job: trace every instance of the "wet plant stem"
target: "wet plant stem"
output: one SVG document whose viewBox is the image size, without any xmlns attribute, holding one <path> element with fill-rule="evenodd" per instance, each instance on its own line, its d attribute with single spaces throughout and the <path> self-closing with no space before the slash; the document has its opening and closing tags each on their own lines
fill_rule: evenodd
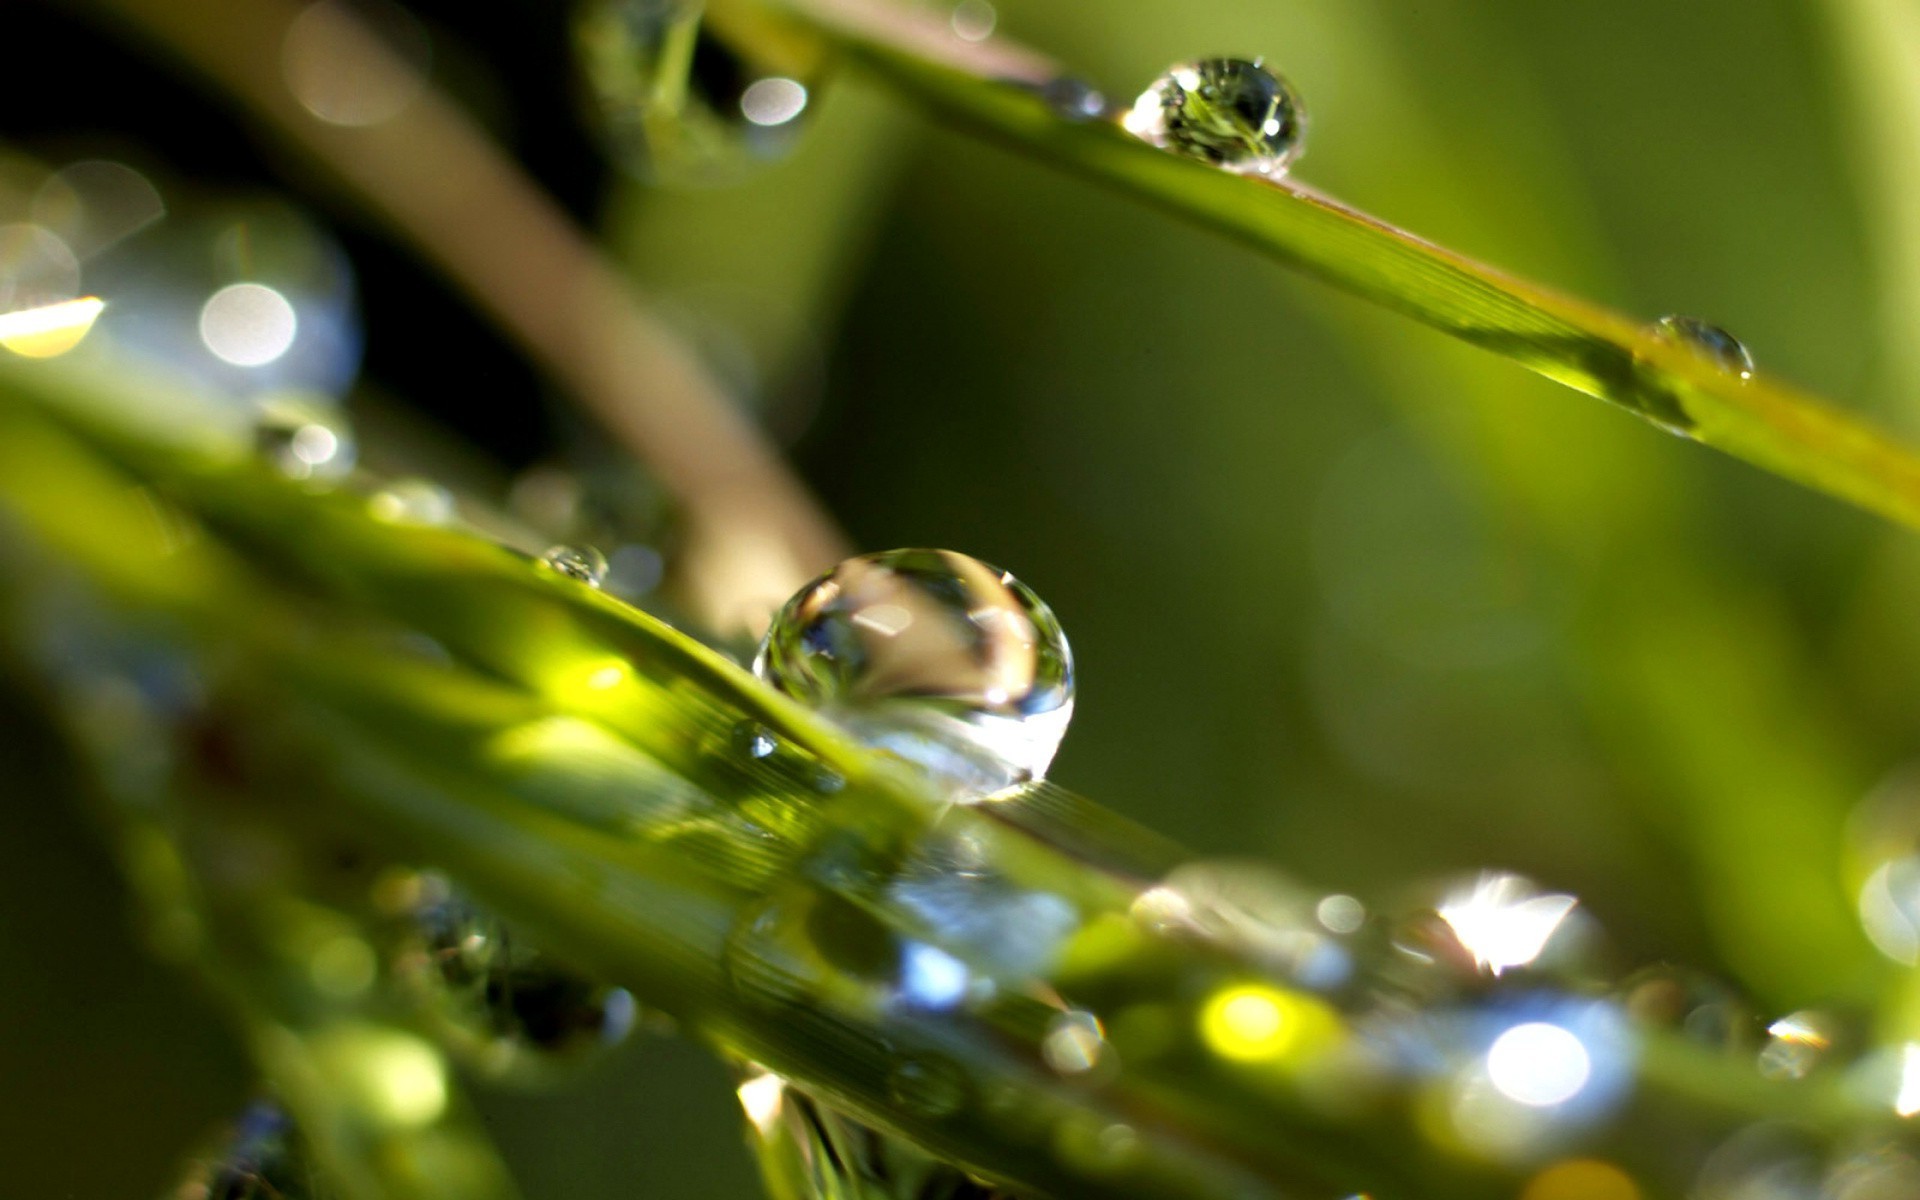
<svg viewBox="0 0 1920 1200">
<path fill-rule="evenodd" d="M 25 540 L 5 543 L 10 578 L 84 585 L 112 601 L 107 620 L 163 633 L 215 692 L 239 698 L 195 719 L 303 784 L 292 790 L 240 777 L 246 819 L 281 829 L 288 845 L 322 848 L 344 838 L 379 860 L 434 864 L 567 958 L 625 986 L 725 1053 L 763 1063 L 830 1105 L 1024 1195 L 1198 1198 L 1384 1193 L 1416 1200 L 1491 1200 L 1516 1194 L 1527 1167 L 1476 1160 L 1434 1140 L 1419 1117 L 1421 1083 L 1382 1077 L 1365 1047 L 1442 1029 L 1459 1002 L 1437 994 L 1425 1009 L 1347 1012 L 1275 975 L 1244 947 L 1158 928 L 1136 904 L 1178 854 L 1092 805 L 1045 787 L 986 806 L 952 806 L 903 766 L 868 752 L 727 661 L 637 610 L 462 531 L 382 521 L 352 486 L 321 493 L 271 475 L 237 443 L 145 432 L 99 383 L 40 367 L 0 374 L 0 511 Z M 1760 1117 L 1788 1117 L 1838 1138 L 1891 1121 L 1869 1098 L 1821 1081 L 1792 1085 L 1758 1079 L 1748 1065 L 1651 1033 L 1638 1040 L 1639 1075 L 1630 1104 L 1582 1147 L 1633 1168 L 1650 1200 L 1683 1195 L 1698 1146 Z M 1202 1034 L 1206 997 L 1256 981 L 1320 1030 L 1311 1055 L 1251 1063 L 1220 1056 Z M 1036 898 L 1075 917 L 1045 974 L 1009 966 L 963 930 Z M 960 1007 L 903 1000 L 889 963 L 914 944 L 936 946 L 990 986 Z M 1086 1076 L 1058 1068 L 1044 1049 L 1058 1020 L 1083 1009 L 1104 1019 L 1119 1069 Z M 189 794 L 170 801 L 219 827 L 219 810 Z M 1384 950 L 1354 946 L 1359 973 L 1374 980 Z M 400 636 L 431 638 L 436 654 L 397 653 Z M 917 897 L 955 895 L 961 910 L 944 916 Z M 776 745 L 771 755 L 743 749 L 742 730 Z M 165 535 L 155 504 L 179 514 Z"/>
<path fill-rule="evenodd" d="M 1001 39 L 976 44 L 954 37 L 942 20 L 881 0 L 713 0 L 709 19 L 729 35 L 795 53 L 794 44 L 839 52 L 945 121 L 1221 233 L 1312 277 L 1506 357 L 1543 376 L 1619 406 L 1648 421 L 1911 528 L 1920 528 L 1920 458 L 1912 448 L 1814 396 L 1763 374 L 1747 380 L 1634 319 L 1531 283 L 1401 230 L 1295 180 L 1242 176 L 1154 148 L 1124 132 L 1112 116 L 1092 120 L 1048 103 L 1046 85 L 1066 76 L 1043 56 Z"/>
</svg>

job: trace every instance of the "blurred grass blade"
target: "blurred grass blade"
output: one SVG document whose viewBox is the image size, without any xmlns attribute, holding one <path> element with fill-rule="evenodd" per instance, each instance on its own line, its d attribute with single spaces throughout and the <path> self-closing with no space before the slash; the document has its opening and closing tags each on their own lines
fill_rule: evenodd
<svg viewBox="0 0 1920 1200">
<path fill-rule="evenodd" d="M 629 988 L 729 1056 L 763 1064 L 836 1111 L 1021 1193 L 1191 1200 L 1379 1192 L 1429 1200 L 1476 1200 L 1517 1194 L 1524 1167 L 1482 1162 L 1416 1120 L 1426 1076 L 1398 1074 L 1377 1052 L 1405 1037 L 1471 1063 L 1478 1051 L 1449 1033 L 1448 1008 L 1335 1003 L 1255 940 L 1206 935 L 1141 903 L 1172 856 L 1158 841 L 1050 787 L 1009 803 L 952 806 L 898 765 L 865 751 L 728 662 L 650 617 L 464 532 L 386 523 L 352 487 L 319 493 L 274 475 L 236 446 L 187 452 L 81 401 L 57 371 L 0 372 L 0 507 L 27 538 L 5 540 L 13 589 L 74 574 L 119 599 L 129 615 L 171 627 L 227 702 L 215 726 L 240 753 L 221 755 L 228 806 L 292 846 L 363 845 L 343 861 L 432 863 L 564 957 Z M 1791 1086 L 1756 1078 L 1749 1064 L 1648 1030 L 1618 1060 L 1638 1082 L 1607 1124 L 1582 1131 L 1583 1145 L 1637 1172 L 1653 1198 L 1680 1194 L 1697 1166 L 1692 1152 L 1763 1116 L 1785 1116 L 1838 1135 L 1877 1119 L 1874 1097 L 1822 1078 Z M 1237 996 L 1299 1025 L 1300 1033 L 1254 1058 L 1208 1015 Z M 1272 927 L 1318 944 L 1309 893 L 1264 874 Z M 1391 962 L 1354 943 L 1351 997 L 1399 996 Z M 1057 1045 L 1061 1030 L 1095 1031 L 1124 1071 L 1076 1071 Z M 203 532 L 176 544 L 158 536 L 143 488 L 181 509 Z M 932 954 L 946 983 L 913 983 L 903 964 Z M 400 632 L 434 638 L 446 654 L 397 654 Z M 741 725 L 778 743 L 770 755 L 742 748 Z M 246 774 L 250 761 L 273 761 L 277 788 Z M 321 1037 L 336 1013 L 322 1008 L 300 1020 Z M 224 912 L 243 921 L 249 894 L 234 893 Z M 36 572 L 18 542 L 46 551 Z M 980 982 L 959 998 L 951 980 Z"/>
<path fill-rule="evenodd" d="M 1643 323 L 1532 284 L 1395 228 L 1298 183 L 1244 177 L 1155 149 L 1106 121 L 1075 121 L 1050 106 L 1041 90 L 1059 76 L 1051 64 L 1015 46 L 962 44 L 914 15 L 873 0 L 729 0 L 709 6 L 712 18 L 738 37 L 820 36 L 844 48 L 865 66 L 942 117 L 1232 237 L 1321 280 L 1511 359 L 1548 378 L 1627 409 L 1661 426 L 1908 526 L 1920 528 L 1920 456 L 1872 427 L 1789 385 L 1763 376 L 1744 380 L 1684 346 L 1654 335 Z"/>
</svg>

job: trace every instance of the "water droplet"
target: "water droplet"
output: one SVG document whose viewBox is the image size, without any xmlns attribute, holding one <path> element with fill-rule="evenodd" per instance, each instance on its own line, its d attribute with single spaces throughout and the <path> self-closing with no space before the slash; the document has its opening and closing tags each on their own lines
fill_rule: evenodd
<svg viewBox="0 0 1920 1200">
<path fill-rule="evenodd" d="M 285 476 L 297 480 L 330 481 L 340 479 L 352 471 L 357 455 L 357 447 L 346 418 L 331 406 L 293 396 L 276 396 L 263 401 L 255 428 L 255 441 L 260 453 Z"/>
<path fill-rule="evenodd" d="M 558 545 L 548 549 L 542 556 L 542 562 L 549 568 L 562 575 L 598 589 L 605 578 L 608 568 L 607 561 L 601 553 L 593 547 Z"/>
<path fill-rule="evenodd" d="M 323 1183 L 290 1116 L 278 1105 L 264 1100 L 251 1103 L 209 1151 L 194 1157 L 179 1185 L 166 1193 L 170 1200 L 319 1200 L 334 1193 Z"/>
<path fill-rule="evenodd" d="M 1056 114 L 1069 121 L 1079 123 L 1095 120 L 1107 116 L 1108 106 L 1104 94 L 1085 80 L 1069 76 L 1059 76 L 1047 82 L 1040 87 L 1041 97 Z"/>
<path fill-rule="evenodd" d="M 949 20 L 950 28 L 956 37 L 966 42 L 981 42 L 991 36 L 997 24 L 997 13 L 993 5 L 985 0 L 961 0 L 952 10 Z"/>
<path fill-rule="evenodd" d="M 1291 85 L 1264 66 L 1262 60 L 1215 58 L 1173 66 L 1142 93 L 1122 122 L 1127 130 L 1151 144 L 1243 174 L 1280 176 L 1304 150 L 1305 117 Z"/>
<path fill-rule="evenodd" d="M 966 1096 L 966 1080 L 959 1067 L 944 1059 L 929 1056 L 907 1058 L 895 1065 L 888 1077 L 889 1096 L 905 1111 L 919 1117 L 937 1118 L 951 1114 L 961 1108 Z"/>
<path fill-rule="evenodd" d="M 1082 1011 L 1068 1011 L 1060 1014 L 1050 1023 L 1041 1043 L 1042 1058 L 1051 1069 L 1062 1075 L 1084 1075 L 1111 1061 L 1111 1049 L 1106 1040 L 1102 1023 L 1093 1013 Z"/>
<path fill-rule="evenodd" d="M 733 730 L 733 742 L 737 751 L 751 758 L 758 760 L 772 756 L 778 748 L 778 742 L 764 726 L 752 721 L 742 721 Z"/>
<path fill-rule="evenodd" d="M 1480 970 L 1496 978 L 1506 971 L 1531 965 L 1545 954 L 1551 941 L 1578 904 L 1576 896 L 1538 892 L 1529 880 L 1506 872 L 1485 872 L 1471 885 L 1453 889 L 1438 907 L 1438 913 Z"/>
<path fill-rule="evenodd" d="M 1351 934 L 1357 932 L 1366 921 L 1366 910 L 1364 904 L 1353 896 L 1335 893 L 1323 897 L 1315 907 L 1315 916 L 1324 928 L 1337 934 Z"/>
<path fill-rule="evenodd" d="M 489 1074 L 537 1081 L 549 1068 L 623 1041 L 636 1023 L 637 1007 L 630 993 L 569 970 L 513 936 L 506 925 L 454 892 L 443 878 L 429 874 L 417 877 L 408 930 L 394 972 L 420 996 L 451 1047 Z"/>
<path fill-rule="evenodd" d="M 787 154 L 814 103 L 817 82 L 745 54 L 703 29 L 698 0 L 592 0 L 578 8 L 574 24 L 575 59 L 599 131 L 616 161 L 639 177 L 654 182 L 715 186 L 736 179 L 758 164 Z"/>
<path fill-rule="evenodd" d="M 1810 1011 L 1801 1011 L 1788 1014 L 1772 1022 L 1767 1028 L 1768 1041 L 1757 1056 L 1760 1074 L 1773 1079 L 1803 1079 L 1828 1055 L 1836 1040 L 1837 1024 L 1829 1015 Z"/>
<path fill-rule="evenodd" d="M 1310 988 L 1325 989 L 1343 984 L 1352 973 L 1352 955 L 1329 936 L 1315 915 L 1316 903 L 1313 897 L 1264 864 L 1226 860 L 1185 863 L 1138 897 L 1131 909 L 1137 922 L 1166 936 L 1195 937 L 1216 942 L 1259 966 Z"/>
<path fill-rule="evenodd" d="M 1681 315 L 1666 315 L 1654 322 L 1652 328 L 1656 336 L 1685 345 L 1721 369 L 1743 380 L 1751 379 L 1755 371 L 1755 362 L 1748 348 L 1728 331 L 1698 318 Z"/>
<path fill-rule="evenodd" d="M 1073 709 L 1073 665 L 1068 643 L 1051 611 L 1032 591 L 1004 571 L 949 550 L 901 550 L 849 559 L 798 592 L 777 615 L 755 660 L 754 672 L 779 690 L 820 708 L 864 741 L 926 767 L 965 795 L 983 795 L 1044 774 L 1067 728 Z"/>
<path fill-rule="evenodd" d="M 772 1195 L 801 1195 L 818 1200 L 995 1200 L 1002 1194 L 912 1144 L 847 1116 L 761 1067 L 745 1066 L 737 1093 L 748 1120 L 749 1138 Z"/>
<path fill-rule="evenodd" d="M 1690 1041 L 1719 1050 L 1754 1054 L 1763 1028 L 1751 1004 L 1731 986 L 1705 973 L 1657 965 L 1630 976 L 1616 992 L 1627 1016 L 1636 1024 L 1675 1030 Z"/>
</svg>

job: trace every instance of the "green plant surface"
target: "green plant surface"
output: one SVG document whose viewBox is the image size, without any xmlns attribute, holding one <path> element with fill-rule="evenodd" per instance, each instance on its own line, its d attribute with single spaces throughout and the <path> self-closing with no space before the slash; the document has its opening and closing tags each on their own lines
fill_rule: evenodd
<svg viewBox="0 0 1920 1200">
<path fill-rule="evenodd" d="M 1235 174 L 1149 146 L 1108 121 L 1074 119 L 1051 106 L 1040 91 L 1060 70 L 1021 49 L 981 53 L 940 40 L 938 23 L 916 21 L 882 3 L 824 2 L 774 5 L 716 4 L 712 19 L 744 40 L 767 36 L 767 22 L 784 16 L 829 41 L 941 115 L 1066 169 L 1082 173 L 1247 244 L 1301 271 L 1514 361 L 1557 382 L 1626 408 L 1661 426 L 1899 522 L 1920 528 L 1920 458 L 1871 426 L 1778 380 L 1740 378 L 1638 322 L 1506 274 L 1396 228 L 1304 185 Z"/>
<path fill-rule="evenodd" d="M 839 1107 L 1021 1193 L 1197 1197 L 1376 1188 L 1409 1197 L 1499 1197 L 1519 1184 L 1513 1170 L 1435 1145 L 1390 1086 L 1348 1057 L 1347 1014 L 1275 983 L 1231 945 L 1158 933 L 1136 904 L 1171 852 L 1087 803 L 1043 787 L 1024 800 L 955 808 L 902 768 L 862 750 L 719 656 L 639 612 L 462 531 L 383 522 L 354 488 L 318 490 L 274 477 L 230 440 L 203 437 L 195 450 L 116 418 L 113 396 L 59 371 L 9 372 L 0 404 L 0 500 L 50 558 L 21 577 L 56 580 L 76 568 L 139 621 L 174 623 L 248 718 L 232 726 L 244 817 L 189 794 L 172 800 L 191 827 L 263 822 L 315 852 L 346 834 L 379 858 L 436 863 L 569 958 L 626 985 L 722 1051 L 762 1062 Z M 349 1026 L 274 982 L 275 939 L 220 931 L 285 903 L 256 884 L 203 903 L 217 973 L 274 1022 L 254 1035 L 263 1067 L 320 1134 L 317 1149 L 342 1161 L 337 1180 L 356 1198 L 431 1196 L 446 1172 L 413 1175 L 436 1152 L 464 1162 L 457 1138 L 405 1153 L 352 1127 L 355 1080 L 407 1035 Z M 1753 1078 L 1745 1066 L 1652 1033 L 1643 1040 L 1637 1099 L 1593 1145 L 1641 1174 L 1651 1197 L 1681 1196 L 1693 1162 L 1653 1130 L 1676 1120 L 1709 1137 L 1761 1116 L 1786 1116 L 1837 1135 L 1880 1123 L 1870 1100 L 1826 1080 L 1791 1086 Z M 900 888 L 961 843 L 982 847 L 998 892 L 1051 897 L 1077 914 L 1055 971 L 1042 981 L 998 975 L 990 944 L 969 942 L 902 902 Z M 1269 988 L 1319 1040 L 1261 1070 L 1234 1065 L 1188 1033 L 1152 1052 L 1130 1041 L 1122 1014 L 1152 1010 L 1191 1022 L 1212 996 L 1244 986 Z M 913 1010 L 885 999 L 893 948 L 926 938 L 1001 983 L 998 998 L 953 1013 Z M 1042 1044 L 1058 1012 L 1040 997 L 1060 994 L 1109 1017 L 1128 1068 L 1094 1088 L 1042 1066 Z M 393 629 L 434 637 L 452 663 L 395 655 Z M 1129 1130 L 1123 1156 L 1069 1150 L 1115 1125 Z M 162 537 L 149 494 L 205 532 Z M 758 758 L 742 747 L 740 728 L 772 734 L 779 749 Z M 1327 1088 L 1360 1090 L 1329 1108 Z"/>
</svg>

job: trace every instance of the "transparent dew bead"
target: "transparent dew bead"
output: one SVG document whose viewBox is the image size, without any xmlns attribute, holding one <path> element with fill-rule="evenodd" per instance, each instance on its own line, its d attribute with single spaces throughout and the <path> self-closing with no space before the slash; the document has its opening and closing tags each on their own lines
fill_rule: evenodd
<svg viewBox="0 0 1920 1200">
<path fill-rule="evenodd" d="M 1740 340 L 1723 328 L 1695 317 L 1670 314 L 1653 322 L 1652 329 L 1656 336 L 1687 346 L 1722 370 L 1744 381 L 1752 378 L 1756 368 L 1752 354 Z"/>
<path fill-rule="evenodd" d="M 1041 85 L 1039 94 L 1055 114 L 1070 122 L 1082 123 L 1098 119 L 1106 115 L 1108 111 L 1105 95 L 1087 81 L 1071 76 L 1058 76 Z"/>
<path fill-rule="evenodd" d="M 755 673 L 779 690 L 818 708 L 867 743 L 918 764 L 945 780 L 960 797 L 975 797 L 1044 776 L 1070 721 L 1074 700 L 1073 662 L 1067 640 L 1052 612 L 1033 592 L 1005 571 L 952 551 L 909 549 L 851 558 L 803 588 L 779 611 L 755 659 Z"/>
<path fill-rule="evenodd" d="M 1288 81 L 1266 68 L 1261 60 L 1214 58 L 1173 66 L 1142 93 L 1122 120 L 1125 129 L 1153 145 L 1239 173 L 1280 176 L 1304 150 L 1305 114 Z"/>
<path fill-rule="evenodd" d="M 541 560 L 548 568 L 566 577 L 596 588 L 600 587 L 608 573 L 608 562 L 598 550 L 588 546 L 555 545 L 544 552 Z"/>
<path fill-rule="evenodd" d="M 491 1075 L 536 1080 L 544 1069 L 577 1059 L 625 1040 L 635 1024 L 638 1008 L 630 994 L 567 968 L 516 939 L 501 921 L 454 893 L 442 878 L 419 876 L 418 902 L 409 914 L 410 927 L 395 971 L 420 997 L 451 1048 Z"/>
<path fill-rule="evenodd" d="M 276 1104 L 262 1099 L 249 1105 L 216 1144 L 190 1161 L 179 1184 L 165 1194 L 169 1200 L 329 1200 L 337 1194 L 318 1174 L 289 1115 Z"/>
</svg>

